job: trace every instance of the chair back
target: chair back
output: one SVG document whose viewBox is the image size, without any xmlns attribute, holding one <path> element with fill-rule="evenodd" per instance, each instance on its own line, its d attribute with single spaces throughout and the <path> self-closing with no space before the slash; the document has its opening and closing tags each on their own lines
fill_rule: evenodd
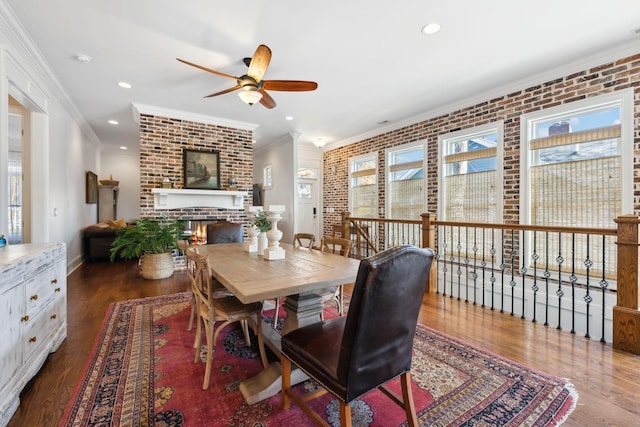
<svg viewBox="0 0 640 427">
<path fill-rule="evenodd" d="M 305 247 L 311 250 L 315 242 L 315 235 L 310 233 L 296 233 L 293 238 L 293 243 L 294 247 Z"/>
<path fill-rule="evenodd" d="M 410 370 L 412 357 L 412 347 L 419 311 L 427 284 L 434 254 L 431 249 L 422 249 L 409 245 L 404 245 L 391 248 L 361 261 L 346 319 L 337 371 L 338 380 L 344 384 L 348 384 L 347 397 L 349 401 L 395 377 Z"/>
<path fill-rule="evenodd" d="M 323 252 L 328 252 L 341 255 L 348 258 L 352 245 L 353 245 L 352 241 L 344 238 L 336 237 L 330 237 L 328 236 L 321 239 L 320 250 Z"/>
<path fill-rule="evenodd" d="M 199 254 L 193 249 L 189 249 L 186 251 L 187 261 L 187 271 L 191 280 L 193 293 L 199 306 L 203 304 L 210 308 L 211 306 L 211 300 L 213 297 L 213 286 L 210 272 L 208 255 Z"/>
<path fill-rule="evenodd" d="M 243 242 L 243 224 L 224 221 L 219 222 L 214 222 L 207 225 L 207 244 L 233 243 L 239 243 Z"/>
</svg>

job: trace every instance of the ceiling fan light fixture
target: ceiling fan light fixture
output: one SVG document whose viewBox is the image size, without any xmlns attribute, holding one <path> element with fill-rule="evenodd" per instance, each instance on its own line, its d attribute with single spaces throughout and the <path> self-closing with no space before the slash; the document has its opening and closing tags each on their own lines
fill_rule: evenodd
<svg viewBox="0 0 640 427">
<path fill-rule="evenodd" d="M 261 92 L 254 90 L 248 89 L 250 90 L 243 90 L 238 93 L 238 95 L 241 99 L 241 100 L 247 104 L 252 105 L 257 102 L 261 100 L 263 96 Z"/>
</svg>

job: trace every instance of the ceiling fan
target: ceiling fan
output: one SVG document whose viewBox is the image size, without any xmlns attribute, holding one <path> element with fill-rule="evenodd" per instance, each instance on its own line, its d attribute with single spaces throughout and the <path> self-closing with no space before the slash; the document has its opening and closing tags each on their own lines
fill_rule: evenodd
<svg viewBox="0 0 640 427">
<path fill-rule="evenodd" d="M 247 74 L 237 77 L 218 71 L 178 58 L 176 59 L 183 63 L 220 76 L 236 80 L 237 84 L 233 87 L 222 91 L 210 94 L 204 97 L 212 97 L 228 93 L 240 89 L 239 96 L 247 104 L 252 105 L 256 102 L 260 102 L 264 106 L 270 109 L 275 107 L 276 103 L 266 90 L 281 91 L 310 91 L 315 90 L 318 86 L 317 82 L 294 80 L 261 80 L 268 67 L 272 54 L 270 49 L 265 45 L 259 45 L 252 58 L 245 58 L 244 61 L 249 67 Z"/>
</svg>

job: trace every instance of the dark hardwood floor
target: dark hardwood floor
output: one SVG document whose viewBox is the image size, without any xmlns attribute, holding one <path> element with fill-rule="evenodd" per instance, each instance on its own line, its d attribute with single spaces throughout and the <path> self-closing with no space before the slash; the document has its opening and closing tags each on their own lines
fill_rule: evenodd
<svg viewBox="0 0 640 427">
<path fill-rule="evenodd" d="M 578 404 L 565 426 L 625 426 L 640 425 L 640 357 L 613 350 L 611 344 L 605 344 L 528 321 L 438 295 L 431 294 L 425 296 L 419 322 L 522 364 L 556 376 L 570 379 L 579 393 Z M 187 289 L 187 278 L 184 272 L 178 272 L 169 279 L 150 281 L 139 278 L 135 262 L 99 263 L 86 263 L 68 277 L 68 337 L 56 352 L 50 355 L 39 374 L 29 383 L 22 393 L 20 407 L 10 422 L 8 427 L 29 426 L 57 426 L 81 376 L 108 306 L 111 302 L 183 291 Z"/>
</svg>

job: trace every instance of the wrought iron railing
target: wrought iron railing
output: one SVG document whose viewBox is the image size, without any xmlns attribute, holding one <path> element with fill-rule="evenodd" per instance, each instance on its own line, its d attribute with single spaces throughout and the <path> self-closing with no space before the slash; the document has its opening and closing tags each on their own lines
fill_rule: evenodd
<svg viewBox="0 0 640 427">
<path fill-rule="evenodd" d="M 339 231 L 344 236 L 349 235 L 354 244 L 352 256 L 362 258 L 396 245 L 407 244 L 432 248 L 437 255 L 429 286 L 431 292 L 516 316 L 589 337 L 596 336 L 603 342 L 618 341 L 621 349 L 640 353 L 640 343 L 630 343 L 631 349 L 625 347 L 627 338 L 622 337 L 631 326 L 615 322 L 614 317 L 629 316 L 639 322 L 637 273 L 638 265 L 638 217 L 619 217 L 627 231 L 620 226 L 612 229 L 599 229 L 568 227 L 545 227 L 514 224 L 489 224 L 436 221 L 432 214 L 423 214 L 421 220 L 397 220 L 373 218 L 354 218 L 345 213 Z M 624 301 L 620 302 L 622 292 Z"/>
</svg>

